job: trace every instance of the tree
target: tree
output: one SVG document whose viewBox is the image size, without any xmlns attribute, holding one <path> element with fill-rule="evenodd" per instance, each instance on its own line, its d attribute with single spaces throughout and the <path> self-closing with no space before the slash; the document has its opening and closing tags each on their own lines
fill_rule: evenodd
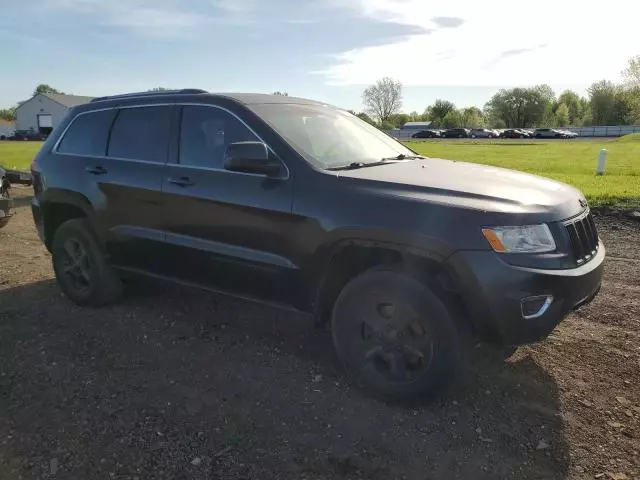
<svg viewBox="0 0 640 480">
<path fill-rule="evenodd" d="M 434 104 L 428 107 L 425 111 L 427 118 L 433 122 L 435 126 L 443 126 L 444 119 L 450 112 L 455 110 L 456 108 L 455 104 L 449 101 L 445 100 L 437 99 Z"/>
<path fill-rule="evenodd" d="M 468 107 L 461 112 L 463 120 L 463 126 L 469 128 L 483 128 L 486 124 L 486 120 L 483 113 L 479 108 L 475 107 Z"/>
<path fill-rule="evenodd" d="M 272 93 L 274 94 L 273 95 L 285 96 L 289 96 L 287 92 L 284 92 L 276 91 Z"/>
<path fill-rule="evenodd" d="M 0 119 L 1 119 L 12 122 L 16 120 L 16 108 L 14 107 L 8 107 L 10 108 L 0 109 Z"/>
<path fill-rule="evenodd" d="M 562 103 L 568 107 L 569 125 L 577 125 L 581 124 L 585 113 L 585 103 L 587 100 L 582 98 L 576 93 L 570 90 L 565 90 L 558 98 L 558 108 Z"/>
<path fill-rule="evenodd" d="M 64 93 L 54 88 L 47 84 L 39 84 L 35 89 L 33 93 L 33 96 L 40 94 L 52 93 L 56 94 L 60 94 Z"/>
<path fill-rule="evenodd" d="M 507 127 L 523 128 L 538 124 L 544 119 L 554 99 L 554 94 L 550 87 L 546 85 L 539 85 L 531 88 L 515 88 L 508 90 L 502 89 L 493 96 L 485 106 L 489 116 L 494 119 L 501 119 Z"/>
<path fill-rule="evenodd" d="M 399 112 L 402 102 L 402 83 L 389 77 L 384 77 L 371 86 L 365 89 L 362 95 L 363 103 L 367 112 L 377 118 L 381 123 L 387 121 L 392 114 Z"/>
<path fill-rule="evenodd" d="M 416 111 L 412 111 L 409 115 L 409 121 L 413 121 L 414 122 L 418 121 L 422 121 L 423 117 L 423 116 Z"/>
<path fill-rule="evenodd" d="M 410 117 L 408 114 L 402 113 L 398 113 L 391 115 L 389 118 L 389 122 L 393 124 L 397 128 L 401 127 L 403 125 L 409 121 L 410 121 Z"/>
<path fill-rule="evenodd" d="M 356 116 L 362 120 L 372 125 L 376 126 L 376 122 L 367 114 L 363 112 L 359 113 Z"/>
<path fill-rule="evenodd" d="M 396 127 L 392 124 L 392 123 L 387 120 L 386 120 L 382 122 L 381 121 L 380 128 L 382 130 L 387 130 L 385 131 L 392 130 Z"/>
<path fill-rule="evenodd" d="M 618 92 L 618 87 L 610 81 L 602 80 L 591 85 L 588 89 L 590 98 L 591 112 L 591 120 L 594 125 L 605 125 L 616 124 L 620 120 L 616 111 L 616 96 Z"/>
<path fill-rule="evenodd" d="M 442 120 L 441 125 L 445 128 L 459 128 L 465 126 L 463 115 L 459 110 L 455 109 L 448 112 Z"/>
<path fill-rule="evenodd" d="M 640 86 L 633 88 L 627 88 L 621 89 L 617 92 L 614 110 L 616 116 L 622 124 L 633 124 L 640 123 Z"/>
<path fill-rule="evenodd" d="M 624 80 L 625 86 L 630 87 L 628 88 L 640 87 L 640 55 L 629 59 L 627 67 L 622 71 L 622 75 Z"/>
<path fill-rule="evenodd" d="M 570 113 L 569 108 L 565 103 L 560 103 L 557 108 L 555 112 L 555 124 L 560 127 L 564 127 L 570 125 Z"/>
</svg>

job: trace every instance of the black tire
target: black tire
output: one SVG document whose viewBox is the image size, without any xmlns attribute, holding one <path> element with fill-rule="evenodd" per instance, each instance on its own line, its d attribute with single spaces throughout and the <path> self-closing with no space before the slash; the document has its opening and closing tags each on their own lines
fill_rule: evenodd
<svg viewBox="0 0 640 480">
<path fill-rule="evenodd" d="M 375 267 L 357 276 L 346 285 L 335 304 L 332 317 L 332 330 L 334 345 L 338 356 L 348 375 L 357 386 L 378 397 L 389 400 L 411 400 L 436 395 L 454 378 L 460 369 L 463 340 L 461 333 L 446 306 L 431 289 L 416 279 L 393 267 Z"/>
<path fill-rule="evenodd" d="M 4 228 L 9 222 L 9 221 L 11 217 L 2 217 L 4 218 L 0 218 L 0 229 Z"/>
<path fill-rule="evenodd" d="M 112 268 L 108 265 L 90 224 L 87 219 L 73 219 L 62 224 L 55 233 L 52 246 L 52 258 L 54 271 L 59 285 L 64 294 L 77 305 L 97 307 L 116 301 L 121 294 L 122 288 L 121 282 Z"/>
</svg>

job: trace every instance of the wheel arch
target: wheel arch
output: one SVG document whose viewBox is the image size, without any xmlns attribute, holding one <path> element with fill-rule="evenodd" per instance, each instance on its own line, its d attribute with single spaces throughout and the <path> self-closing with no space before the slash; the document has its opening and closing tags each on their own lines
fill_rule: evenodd
<svg viewBox="0 0 640 480">
<path fill-rule="evenodd" d="M 83 195 L 79 193 L 66 190 L 56 189 L 54 190 L 48 190 L 46 196 L 41 202 L 44 224 L 44 233 L 45 245 L 50 251 L 56 230 L 66 221 L 77 218 L 88 218 L 92 224 L 95 218 L 95 212 L 89 200 Z"/>
<path fill-rule="evenodd" d="M 357 275 L 371 268 L 385 264 L 399 266 L 401 270 L 434 288 L 445 297 L 455 297 L 458 293 L 456 278 L 444 260 L 449 257 L 436 249 L 426 249 L 404 244 L 374 240 L 352 238 L 339 241 L 330 246 L 320 257 L 319 268 L 316 274 L 317 281 L 314 296 L 313 312 L 318 323 L 322 325 L 327 323 L 331 316 L 333 304 L 346 284 Z"/>
</svg>

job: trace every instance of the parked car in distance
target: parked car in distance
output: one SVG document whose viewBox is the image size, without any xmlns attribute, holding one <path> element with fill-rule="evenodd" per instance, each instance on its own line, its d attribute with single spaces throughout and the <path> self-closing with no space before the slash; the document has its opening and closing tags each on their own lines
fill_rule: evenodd
<svg viewBox="0 0 640 480">
<path fill-rule="evenodd" d="M 438 130 L 434 130 L 430 129 L 428 130 L 423 130 L 415 133 L 411 135 L 411 138 L 440 138 L 442 133 Z"/>
<path fill-rule="evenodd" d="M 13 136 L 15 133 L 15 131 L 11 130 L 4 130 L 0 132 L 0 140 L 6 140 Z"/>
<path fill-rule="evenodd" d="M 506 129 L 501 133 L 502 138 L 530 138 L 531 135 L 528 132 L 521 129 Z"/>
<path fill-rule="evenodd" d="M 566 130 L 557 130 L 564 136 L 561 138 L 570 139 L 577 138 L 579 135 L 577 133 Z"/>
<path fill-rule="evenodd" d="M 498 136 L 494 130 L 481 128 L 474 128 L 476 129 L 471 129 L 470 134 L 471 138 L 495 138 Z"/>
<path fill-rule="evenodd" d="M 462 128 L 453 128 L 449 129 L 443 130 L 442 137 L 447 138 L 466 138 L 470 137 L 471 131 L 470 129 Z"/>
<path fill-rule="evenodd" d="M 11 140 L 18 141 L 16 140 L 29 141 L 41 141 L 46 140 L 47 136 L 31 130 L 16 130 L 13 135 L 7 138 L 7 140 Z"/>
<path fill-rule="evenodd" d="M 97 307 L 117 300 L 123 288 L 122 276 L 145 275 L 309 312 L 319 324 L 330 323 L 336 352 L 352 382 L 381 397 L 400 400 L 434 394 L 455 377 L 473 337 L 506 347 L 543 340 L 568 313 L 593 299 L 600 286 L 605 252 L 584 196 L 571 186 L 519 172 L 456 161 L 423 157 L 369 124 L 340 109 L 309 100 L 256 94 L 214 94 L 191 89 L 102 97 L 72 108 L 47 140 L 32 163 L 34 195 L 31 206 L 38 234 L 52 255 L 53 268 L 61 290 L 73 303 Z"/>
<path fill-rule="evenodd" d="M 577 134 L 565 130 L 546 128 L 539 128 L 534 131 L 533 137 L 538 138 L 550 138 L 565 139 L 574 138 L 578 136 Z"/>
</svg>

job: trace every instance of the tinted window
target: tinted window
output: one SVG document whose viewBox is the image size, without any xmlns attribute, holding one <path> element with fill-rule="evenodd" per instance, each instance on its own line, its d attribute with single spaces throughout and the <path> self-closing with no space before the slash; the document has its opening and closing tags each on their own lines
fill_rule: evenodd
<svg viewBox="0 0 640 480">
<path fill-rule="evenodd" d="M 171 108 L 167 106 L 149 107 L 120 109 L 112 129 L 109 143 L 108 156 L 120 158 L 161 162 L 165 162 L 167 158 Z"/>
<path fill-rule="evenodd" d="M 231 143 L 243 141 L 260 141 L 257 137 L 239 120 L 227 112 L 218 108 L 202 106 L 183 106 L 180 139 L 180 164 L 222 169 L 225 149 Z"/>
<path fill-rule="evenodd" d="M 101 156 L 105 155 L 108 135 L 115 112 L 114 110 L 104 110 L 82 114 L 76 117 L 64 135 L 58 147 L 59 152 L 64 153 L 86 155 L 96 155 Z"/>
</svg>

